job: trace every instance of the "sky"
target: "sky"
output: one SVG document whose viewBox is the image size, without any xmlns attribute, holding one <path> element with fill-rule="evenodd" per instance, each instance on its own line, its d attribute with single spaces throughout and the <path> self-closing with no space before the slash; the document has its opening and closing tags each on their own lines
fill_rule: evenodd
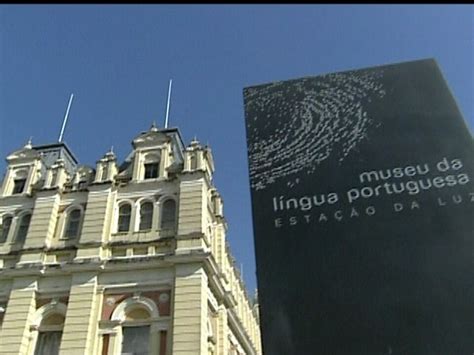
<svg viewBox="0 0 474 355">
<path fill-rule="evenodd" d="M 244 87 L 276 81 L 427 58 L 436 58 L 472 133 L 474 128 L 473 105 L 474 5 L 0 5 L 0 155 L 4 157 L 24 145 L 32 135 L 34 145 L 57 142 L 70 93 L 75 93 L 64 139 L 81 163 L 95 167 L 95 163 L 112 145 L 121 163 L 131 150 L 130 141 L 154 122 L 163 127 L 169 78 L 173 80 L 169 126 L 179 128 L 187 145 L 195 136 L 204 144 L 209 144 L 213 152 L 216 169 L 214 181 L 224 200 L 224 211 L 229 228 L 227 237 L 238 268 L 242 268 L 245 282 L 251 295 L 257 286 L 242 91 Z M 5 172 L 6 161 L 1 158 L 0 171 Z"/>
</svg>

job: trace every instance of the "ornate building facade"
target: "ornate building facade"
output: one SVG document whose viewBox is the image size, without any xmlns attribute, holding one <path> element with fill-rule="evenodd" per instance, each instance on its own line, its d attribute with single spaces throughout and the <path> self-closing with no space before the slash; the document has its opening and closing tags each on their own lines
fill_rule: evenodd
<svg viewBox="0 0 474 355">
<path fill-rule="evenodd" d="M 37 146 L 27 145 L 7 156 L 7 168 L 0 191 L 0 354 L 44 355 L 69 354 L 113 355 L 117 354 L 198 355 L 261 354 L 260 335 L 257 306 L 249 299 L 226 243 L 226 224 L 223 213 L 223 202 L 213 183 L 214 164 L 211 150 L 195 140 L 185 147 L 178 129 L 158 129 L 153 125 L 149 131 L 140 133 L 132 142 L 132 151 L 122 164 L 118 164 L 115 154 L 111 151 L 98 160 L 95 169 L 80 164 L 65 143 Z"/>
</svg>

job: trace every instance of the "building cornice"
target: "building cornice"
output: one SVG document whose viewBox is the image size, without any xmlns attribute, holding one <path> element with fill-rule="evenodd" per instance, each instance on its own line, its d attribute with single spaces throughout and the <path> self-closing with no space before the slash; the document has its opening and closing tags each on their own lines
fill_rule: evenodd
<svg viewBox="0 0 474 355">
<path fill-rule="evenodd" d="M 252 343 L 251 344 L 250 338 L 246 331 L 233 309 L 228 309 L 228 318 L 229 324 L 237 337 L 246 350 L 248 355 L 258 355 L 257 351 Z"/>
</svg>

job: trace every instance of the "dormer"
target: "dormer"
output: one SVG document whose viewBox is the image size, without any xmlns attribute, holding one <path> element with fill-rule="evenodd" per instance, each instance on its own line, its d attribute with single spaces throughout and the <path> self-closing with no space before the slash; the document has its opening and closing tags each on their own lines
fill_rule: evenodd
<svg viewBox="0 0 474 355">
<path fill-rule="evenodd" d="M 33 186 L 38 182 L 41 177 L 42 162 L 40 154 L 32 148 L 31 141 L 29 141 L 23 148 L 12 153 L 6 158 L 7 164 L 7 170 L 0 192 L 0 197 L 8 196 L 12 195 L 31 194 Z"/>
<path fill-rule="evenodd" d="M 203 147 L 195 137 L 191 142 L 186 149 L 185 154 L 184 172 L 190 172 L 201 171 L 205 172 L 208 177 L 212 180 L 212 176 L 214 171 L 214 163 L 212 154 L 211 150 L 208 146 Z"/>
<path fill-rule="evenodd" d="M 77 169 L 74 175 L 73 184 L 73 188 L 76 190 L 82 190 L 86 188 L 93 180 L 94 176 L 94 171 L 91 167 L 83 165 L 82 165 L 77 168 Z"/>
<path fill-rule="evenodd" d="M 132 175 L 132 181 L 136 182 L 155 179 L 164 179 L 168 178 L 168 173 L 167 168 L 173 163 L 172 146 L 172 139 L 165 133 L 157 129 L 154 123 L 150 129 L 150 130 L 141 134 L 133 140 L 132 145 L 134 149 L 134 153 Z"/>
<path fill-rule="evenodd" d="M 58 158 L 47 170 L 46 177 L 44 187 L 47 188 L 58 188 L 62 189 L 69 177 L 66 167 L 65 161 L 61 158 Z"/>
<path fill-rule="evenodd" d="M 94 182 L 100 182 L 113 181 L 118 172 L 117 160 L 115 155 L 111 147 L 111 150 L 105 154 L 103 158 L 97 161 L 96 170 L 96 174 Z"/>
</svg>

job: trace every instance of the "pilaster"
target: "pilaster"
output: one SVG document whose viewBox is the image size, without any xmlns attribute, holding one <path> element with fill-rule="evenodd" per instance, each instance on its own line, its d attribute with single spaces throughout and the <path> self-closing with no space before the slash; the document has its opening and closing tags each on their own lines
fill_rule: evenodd
<svg viewBox="0 0 474 355">
<path fill-rule="evenodd" d="M 186 265 L 177 265 L 176 270 L 174 296 L 173 331 L 173 347 L 172 351 L 173 355 L 207 355 L 207 331 L 206 327 L 207 315 L 207 277 L 202 267 L 198 264 L 188 264 Z"/>
<path fill-rule="evenodd" d="M 50 243 L 54 235 L 56 224 L 60 200 L 60 196 L 56 191 L 52 190 L 39 193 L 36 199 L 27 237 L 24 244 L 24 249 L 33 248 L 41 248 Z"/>
<path fill-rule="evenodd" d="M 220 305 L 218 311 L 217 344 L 217 354 L 228 354 L 229 352 L 228 328 L 227 310 L 224 305 Z"/>
<path fill-rule="evenodd" d="M 178 235 L 183 236 L 196 233 L 204 233 L 205 217 L 207 199 L 205 195 L 205 186 L 204 179 L 200 179 L 198 180 L 184 180 L 180 182 L 179 218 Z"/>
<path fill-rule="evenodd" d="M 88 196 L 87 207 L 85 212 L 80 242 L 81 247 L 78 251 L 76 258 L 85 258 L 100 257 L 100 244 L 107 239 L 110 232 L 110 223 L 113 210 L 114 195 L 109 184 L 105 185 L 99 185 L 89 188 L 90 190 Z M 88 248 L 87 244 L 91 244 L 92 246 Z"/>
<path fill-rule="evenodd" d="M 28 350 L 30 332 L 29 327 L 35 312 L 36 301 L 35 300 L 35 294 L 37 286 L 37 281 L 33 278 L 19 278 L 14 280 L 2 326 L 0 333 L 0 354 L 5 355 L 11 355 L 26 354 Z"/>
<path fill-rule="evenodd" d="M 97 339 L 96 333 L 98 320 L 99 296 L 97 292 L 97 276 L 93 273 L 81 273 L 73 276 L 65 322 L 60 349 L 60 355 L 74 355 L 93 354 L 96 348 L 95 343 Z"/>
</svg>

